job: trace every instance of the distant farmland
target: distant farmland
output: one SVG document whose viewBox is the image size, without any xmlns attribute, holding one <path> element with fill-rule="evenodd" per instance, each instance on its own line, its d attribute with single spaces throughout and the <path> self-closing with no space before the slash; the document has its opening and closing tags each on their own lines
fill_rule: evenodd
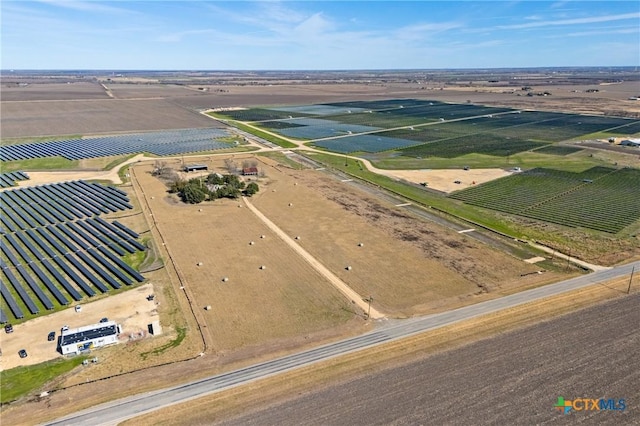
<svg viewBox="0 0 640 426">
<path fill-rule="evenodd" d="M 640 198 L 637 193 L 640 186 L 640 169 L 616 169 L 601 167 L 595 167 L 580 173 L 576 173 L 540 168 L 517 174 L 454 193 L 449 197 L 477 206 L 544 221 L 572 227 L 581 227 L 609 233 L 616 233 L 640 219 Z"/>
</svg>

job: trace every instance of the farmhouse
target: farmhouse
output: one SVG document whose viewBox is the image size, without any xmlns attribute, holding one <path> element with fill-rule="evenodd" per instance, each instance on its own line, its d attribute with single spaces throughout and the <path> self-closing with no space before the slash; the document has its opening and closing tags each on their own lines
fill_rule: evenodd
<svg viewBox="0 0 640 426">
<path fill-rule="evenodd" d="M 244 167 L 242 171 L 243 176 L 259 175 L 258 174 L 258 168 L 256 167 Z"/>
<path fill-rule="evenodd" d="M 190 164 L 192 165 L 187 165 L 184 167 L 184 171 L 186 172 L 199 171 L 206 171 L 208 170 L 208 166 L 203 164 Z"/>
<path fill-rule="evenodd" d="M 622 140 L 620 144 L 620 145 L 625 146 L 636 147 L 640 147 L 640 139 L 629 139 L 625 140 Z"/>
<path fill-rule="evenodd" d="M 61 334 L 60 348 L 63 355 L 72 354 L 77 354 L 83 351 L 117 343 L 118 339 L 119 328 L 114 321 L 110 321 L 102 323 L 89 325 L 73 329 L 63 330 Z"/>
</svg>

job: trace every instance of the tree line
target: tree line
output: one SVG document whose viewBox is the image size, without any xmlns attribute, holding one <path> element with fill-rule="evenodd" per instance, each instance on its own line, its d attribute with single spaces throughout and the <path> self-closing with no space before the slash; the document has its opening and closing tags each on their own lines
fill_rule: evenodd
<svg viewBox="0 0 640 426">
<path fill-rule="evenodd" d="M 253 182 L 246 184 L 236 175 L 231 174 L 223 175 L 212 173 L 205 177 L 198 178 L 194 178 L 187 180 L 179 179 L 171 183 L 169 187 L 169 192 L 178 194 L 184 203 L 197 204 L 206 201 L 212 201 L 219 198 L 229 198 L 234 199 L 239 197 L 240 195 L 251 196 L 259 191 L 259 187 L 257 183 Z"/>
</svg>

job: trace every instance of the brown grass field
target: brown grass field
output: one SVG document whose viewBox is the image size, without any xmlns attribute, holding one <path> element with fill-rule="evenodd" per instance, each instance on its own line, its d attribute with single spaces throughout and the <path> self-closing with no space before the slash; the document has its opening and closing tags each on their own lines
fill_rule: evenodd
<svg viewBox="0 0 640 426">
<path fill-rule="evenodd" d="M 110 83 L 108 82 L 104 84 L 108 88 L 115 99 L 131 99 L 179 97 L 186 96 L 198 96 L 202 94 L 195 88 L 189 88 L 189 86 L 165 84 L 138 84 Z"/>
<path fill-rule="evenodd" d="M 123 132 L 135 132 L 170 129 L 205 127 L 216 127 L 218 123 L 194 111 L 178 107 L 168 99 L 123 100 L 111 99 L 103 100 L 76 100 L 20 102 L 2 102 L 2 115 L 0 122 L 3 138 L 31 136 L 47 136 L 71 134 L 113 134 Z"/>
<path fill-rule="evenodd" d="M 22 86 L 7 84 L 2 87 L 0 91 L 2 102 L 18 101 L 25 102 L 37 101 L 70 100 L 107 99 L 108 97 L 103 87 L 99 84 L 95 82 L 72 82 L 67 83 L 39 83 Z"/>
<path fill-rule="evenodd" d="M 214 352 L 218 354 L 266 343 L 282 348 L 293 344 L 286 339 L 296 340 L 311 334 L 349 323 L 360 324 L 346 300 L 304 261 L 299 258 L 246 208 L 239 208 L 239 201 L 224 200 L 198 205 L 186 205 L 166 193 L 165 184 L 150 175 L 152 164 L 135 166 L 134 175 L 144 192 L 152 211 L 154 223 L 162 235 L 183 279 L 183 285 L 189 288 L 204 322 L 205 331 L 210 337 Z M 214 169 L 221 170 L 222 161 Z"/>
<path fill-rule="evenodd" d="M 373 295 L 376 307 L 392 316 L 410 316 L 471 302 L 484 297 L 493 297 L 494 292 L 541 284 L 558 277 L 550 273 L 521 277 L 540 268 L 512 257 L 484 247 L 460 234 L 425 223 L 390 205 L 386 205 L 323 173 L 313 170 L 291 170 L 268 159 L 236 155 L 235 162 L 250 158 L 260 161 L 264 177 L 258 179 L 262 190 L 252 198 L 252 203 L 291 237 L 299 237 L 298 243 L 365 298 Z M 273 333 L 288 333 L 284 330 L 270 330 L 275 324 L 293 328 L 291 335 L 296 335 L 311 323 L 318 323 L 319 328 L 346 321 L 349 308 L 330 286 L 303 262 L 237 201 L 220 200 L 195 206 L 184 205 L 167 194 L 164 184 L 149 174 L 149 165 L 135 165 L 135 176 L 149 202 L 155 222 L 201 308 L 211 304 L 212 309 L 204 313 L 209 331 L 218 348 L 230 349 L 282 336 Z M 210 157 L 210 169 L 225 173 L 222 158 Z M 269 307 L 267 318 L 256 304 L 257 300 Z M 216 324 L 233 325 L 234 333 L 229 334 Z M 276 292 L 264 292 L 264 288 L 275 288 Z M 307 319 L 296 318 L 303 313 Z"/>
</svg>

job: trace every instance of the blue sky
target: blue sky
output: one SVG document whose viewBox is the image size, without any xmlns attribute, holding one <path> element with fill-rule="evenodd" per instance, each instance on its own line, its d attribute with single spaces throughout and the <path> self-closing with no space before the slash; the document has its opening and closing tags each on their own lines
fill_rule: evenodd
<svg viewBox="0 0 640 426">
<path fill-rule="evenodd" d="M 129 1 L 2 0 L 1 5 L 1 69 L 261 70 L 395 69 L 487 68 L 561 66 L 640 66 L 640 2 L 636 1 L 391 1 L 307 1 L 303 2 L 285 1 Z"/>
</svg>

